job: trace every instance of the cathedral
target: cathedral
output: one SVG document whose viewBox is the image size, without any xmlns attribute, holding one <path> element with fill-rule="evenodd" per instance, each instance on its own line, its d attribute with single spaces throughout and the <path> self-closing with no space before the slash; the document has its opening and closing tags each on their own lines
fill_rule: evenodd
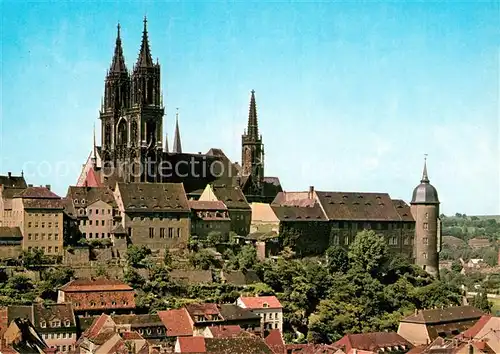
<svg viewBox="0 0 500 354">
<path fill-rule="evenodd" d="M 255 91 L 251 91 L 250 103 L 247 128 L 242 136 L 242 149 L 241 164 L 231 162 L 221 149 L 212 148 L 205 154 L 183 153 L 177 114 L 173 149 L 169 150 L 167 139 L 163 140 L 163 127 L 165 112 L 161 88 L 161 71 L 159 61 L 153 61 L 149 44 L 146 18 L 144 18 L 144 25 L 138 58 L 131 71 L 128 69 L 124 58 L 119 24 L 111 65 L 106 75 L 104 93 L 99 114 L 101 125 L 101 146 L 96 145 L 94 133 L 94 145 L 91 153 L 81 172 L 77 186 L 107 186 L 114 188 L 117 182 L 182 182 L 189 198 L 197 199 L 209 183 L 226 188 L 240 188 L 249 202 L 271 202 L 282 189 L 278 178 L 264 176 L 264 145 L 258 126 Z"/>
</svg>

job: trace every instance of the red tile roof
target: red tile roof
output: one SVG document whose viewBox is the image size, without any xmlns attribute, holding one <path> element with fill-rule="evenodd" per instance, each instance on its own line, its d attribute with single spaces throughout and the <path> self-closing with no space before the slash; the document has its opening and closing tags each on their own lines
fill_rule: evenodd
<svg viewBox="0 0 500 354">
<path fill-rule="evenodd" d="M 279 329 L 274 329 L 270 331 L 268 335 L 265 339 L 265 341 L 268 346 L 273 352 L 275 354 L 282 354 L 286 352 L 285 349 L 286 348 L 281 333 Z"/>
<path fill-rule="evenodd" d="M 345 347 L 347 353 L 352 349 L 373 351 L 377 351 L 387 347 L 402 346 L 409 348 L 413 347 L 412 344 L 395 332 L 370 332 L 372 333 L 352 334 L 346 335 L 334 344 L 336 347 Z"/>
<path fill-rule="evenodd" d="M 246 308 L 253 309 L 258 309 L 269 308 L 280 309 L 283 307 L 279 301 L 276 296 L 259 296 L 257 297 L 241 297 L 239 298 Z"/>
<path fill-rule="evenodd" d="M 203 337 L 179 337 L 178 340 L 180 351 L 180 353 L 206 353 L 205 338 Z"/>
<path fill-rule="evenodd" d="M 225 204 L 221 201 L 205 201 L 193 200 L 189 200 L 188 203 L 191 209 L 196 210 L 227 210 L 227 208 Z"/>
<path fill-rule="evenodd" d="M 413 314 L 403 319 L 402 318 L 402 322 L 417 323 L 431 324 L 435 324 L 449 322 L 459 322 L 461 321 L 479 319 L 483 314 L 483 312 L 471 306 L 453 306 L 448 308 L 440 309 L 432 309 L 420 310 L 415 314 Z"/>
<path fill-rule="evenodd" d="M 294 354 L 338 354 L 339 349 L 335 346 L 323 344 L 287 344 L 286 347 L 287 353 Z M 358 352 L 358 354 L 364 354 L 359 352 Z"/>
<path fill-rule="evenodd" d="M 217 304 L 211 303 L 190 303 L 192 304 L 187 304 L 185 307 L 187 311 L 191 317 L 199 315 L 216 315 L 220 314 L 219 308 L 218 308 Z"/>
<path fill-rule="evenodd" d="M 121 337 L 125 340 L 140 340 L 144 339 L 138 332 L 132 331 L 121 332 Z"/>
<path fill-rule="evenodd" d="M 492 316 L 490 315 L 483 315 L 474 325 L 462 333 L 457 336 L 457 338 L 464 338 L 471 339 L 475 337 L 484 327 L 491 320 Z"/>
<path fill-rule="evenodd" d="M 214 339 L 215 338 L 227 338 L 239 336 L 242 332 L 241 326 L 237 325 L 226 325 L 224 326 L 216 326 L 208 327 Z"/>
<path fill-rule="evenodd" d="M 87 173 L 84 183 L 84 186 L 87 187 L 102 187 L 103 185 L 100 180 L 97 176 L 95 170 L 94 172 L 94 168 L 90 168 L 88 172 Z"/>
<path fill-rule="evenodd" d="M 193 331 L 192 322 L 188 313 L 186 309 L 182 308 L 182 309 L 169 310 L 165 311 L 158 311 L 158 315 L 166 328 L 166 333 L 168 337 L 183 336 L 193 336 Z"/>
<path fill-rule="evenodd" d="M 33 199 L 37 198 L 48 199 L 61 199 L 59 196 L 49 190 L 48 188 L 44 187 L 28 187 L 14 197 L 23 198 L 29 198 Z"/>
<path fill-rule="evenodd" d="M 79 279 L 71 281 L 66 284 L 59 289 L 65 292 L 84 292 L 107 291 L 127 291 L 134 290 L 130 286 L 119 280 L 115 279 L 98 278 L 96 279 Z"/>
</svg>

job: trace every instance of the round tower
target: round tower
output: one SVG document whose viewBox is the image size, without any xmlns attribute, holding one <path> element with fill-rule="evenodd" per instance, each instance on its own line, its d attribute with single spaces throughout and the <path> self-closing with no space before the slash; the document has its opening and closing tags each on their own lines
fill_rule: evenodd
<svg viewBox="0 0 500 354">
<path fill-rule="evenodd" d="M 439 200 L 436 188 L 430 184 L 427 172 L 426 159 L 425 161 L 421 183 L 414 189 L 411 204 L 411 212 L 415 221 L 415 232 L 414 253 L 415 263 L 432 275 L 439 278 L 439 254 L 441 247 L 441 225 L 439 217 Z"/>
</svg>

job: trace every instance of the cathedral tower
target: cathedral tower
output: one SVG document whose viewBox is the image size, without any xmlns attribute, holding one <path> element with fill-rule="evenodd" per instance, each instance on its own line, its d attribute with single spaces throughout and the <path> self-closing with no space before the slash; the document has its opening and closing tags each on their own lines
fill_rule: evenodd
<svg viewBox="0 0 500 354">
<path fill-rule="evenodd" d="M 100 114 L 102 125 L 102 157 L 104 166 L 111 166 L 118 175 L 125 181 L 137 181 L 156 180 L 156 175 L 152 176 L 148 172 L 148 160 L 153 161 L 153 166 L 161 160 L 162 150 L 162 124 L 164 112 L 160 87 L 160 64 L 153 62 L 149 45 L 146 17 L 144 20 L 144 25 L 141 45 L 137 61 L 130 76 L 127 70 L 122 50 L 119 24 L 114 54 L 110 70 L 106 78 L 106 85 L 103 103 Z"/>
<path fill-rule="evenodd" d="M 110 67 L 105 80 L 105 89 L 100 111 L 101 127 L 101 133 L 102 158 L 104 162 L 109 162 L 114 160 L 116 150 L 117 138 L 115 127 L 119 120 L 120 116 L 124 114 L 130 103 L 130 80 L 123 54 L 120 32 L 120 26 L 118 23 L 114 53 Z"/>
<path fill-rule="evenodd" d="M 439 253 L 441 249 L 441 221 L 439 217 L 439 206 L 440 204 L 436 188 L 430 184 L 427 172 L 426 160 L 425 160 L 421 183 L 414 189 L 411 204 L 411 212 L 415 221 L 415 236 L 414 249 L 415 263 L 420 266 L 430 274 L 439 278 Z"/>
<path fill-rule="evenodd" d="M 256 194 L 260 194 L 263 190 L 264 170 L 264 148 L 261 134 L 259 137 L 258 127 L 256 103 L 254 90 L 252 90 L 251 95 L 247 128 L 245 132 L 242 136 L 242 176 L 251 176 L 252 181 Z"/>
</svg>

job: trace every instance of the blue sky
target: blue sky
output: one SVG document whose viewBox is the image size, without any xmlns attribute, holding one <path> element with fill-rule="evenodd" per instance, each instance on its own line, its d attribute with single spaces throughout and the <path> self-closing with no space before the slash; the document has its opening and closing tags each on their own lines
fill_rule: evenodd
<svg viewBox="0 0 500 354">
<path fill-rule="evenodd" d="M 106 71 L 112 58 L 117 22 L 121 22 L 124 53 L 129 69 L 136 60 L 140 46 L 143 15 L 147 15 L 151 50 L 162 66 L 162 86 L 166 107 L 165 130 L 173 140 L 175 108 L 179 107 L 183 150 L 190 152 L 205 152 L 212 147 L 220 147 L 234 162 L 241 159 L 241 136 L 247 119 L 250 90 L 255 88 L 260 126 L 266 149 L 266 175 L 279 176 L 286 190 L 306 190 L 310 184 L 319 190 L 388 192 L 393 197 L 409 201 L 413 188 L 420 180 L 424 153 L 429 154 L 428 166 L 431 182 L 438 188 L 444 213 L 500 214 L 499 137 L 499 2 L 369 2 L 300 3 L 296 2 L 91 2 L 22 2 L 1 1 L 1 89 L 0 173 L 25 171 L 29 184 L 51 184 L 57 193 L 64 195 L 68 185 L 76 183 L 79 169 L 91 149 L 93 124 L 99 125 L 98 114 Z"/>
</svg>

